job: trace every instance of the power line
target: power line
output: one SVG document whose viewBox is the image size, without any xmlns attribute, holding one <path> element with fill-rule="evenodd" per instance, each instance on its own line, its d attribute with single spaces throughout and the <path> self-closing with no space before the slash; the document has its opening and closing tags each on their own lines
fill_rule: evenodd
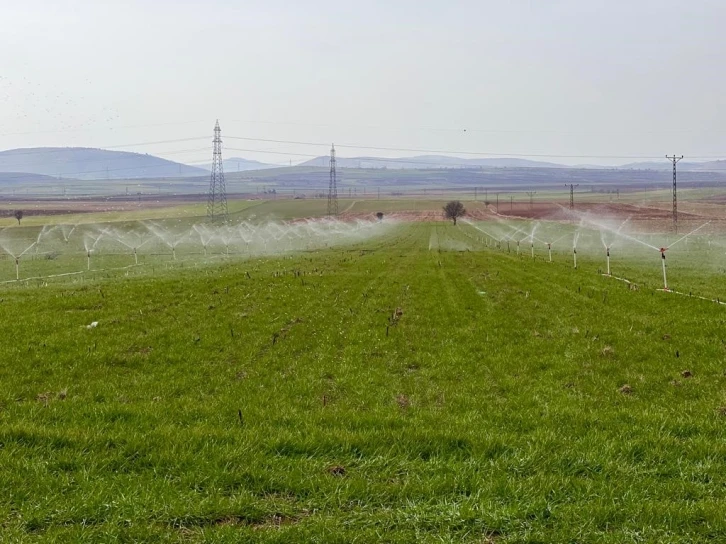
<svg viewBox="0 0 726 544">
<path fill-rule="evenodd" d="M 545 134 L 618 136 L 625 133 L 622 131 L 583 131 L 563 130 L 548 128 L 541 129 L 527 128 L 480 128 L 464 125 L 455 127 L 435 126 L 397 126 L 315 123 L 263 120 L 232 119 L 227 123 L 237 123 L 279 126 L 314 127 L 320 128 L 397 131 L 412 132 L 416 131 L 422 132 L 502 134 Z M 0 133 L 0 137 L 9 136 L 41 134 L 54 134 L 97 131 L 102 130 L 114 130 L 196 124 L 206 123 L 202 118 L 198 120 L 175 121 L 129 125 L 104 126 L 28 131 Z M 659 129 L 635 131 L 629 130 L 627 134 L 641 134 L 645 135 L 670 133 L 705 134 L 722 133 L 726 130 L 717 128 L 705 129 L 672 128 L 668 127 Z"/>
<path fill-rule="evenodd" d="M 171 151 L 167 151 L 150 155 L 142 153 L 121 152 L 129 154 L 128 155 L 100 159 L 92 159 L 92 162 L 101 162 L 105 163 L 114 161 L 133 160 L 129 155 L 137 155 L 142 157 L 149 156 L 158 158 L 165 160 L 163 155 L 169 155 L 187 153 L 191 153 L 203 151 L 208 151 L 208 147 L 200 148 Z M 69 158 L 65 159 L 56 159 L 50 158 L 44 161 L 44 163 L 58 166 L 70 163 L 79 162 L 78 159 Z M 2 168 L 13 168 L 17 167 L 21 168 L 28 165 L 25 163 L 8 164 L 2 163 Z M 87 173 L 89 172 L 64 172 L 66 174 Z M 146 166 L 141 166 L 140 168 L 145 168 Z M 153 166 L 147 166 L 149 167 L 153 168 Z"/>
<path fill-rule="evenodd" d="M 525 153 L 490 152 L 448 149 L 415 148 L 403 147 L 381 146 L 357 144 L 338 144 L 338 148 L 383 151 L 391 151 L 474 156 L 505 158 L 548 158 L 552 159 L 565 158 L 590 159 L 628 159 L 651 160 L 661 159 L 659 156 L 643 155 L 605 155 Z M 204 136 L 122 144 L 95 147 L 87 149 L 104 149 L 108 150 L 191 141 L 204 140 Z M 294 145 L 315 146 L 327 146 L 327 143 L 306 141 L 232 136 L 226 136 L 227 139 Z M 294 156 L 310 156 L 305 154 L 256 150 L 246 150 L 252 152 L 283 154 Z M 719 159 L 725 157 L 726 155 L 691 156 L 695 160 Z M 48 150 L 40 149 L 28 149 L 15 155 L 39 153 Z M 62 149 L 73 149 L 71 148 L 58 148 Z"/>
<path fill-rule="evenodd" d="M 179 139 L 148 142 L 140 142 L 108 146 L 87 147 L 83 146 L 55 147 L 21 148 L 11 149 L 0 151 L 0 157 L 4 153 L 10 153 L 14 156 L 30 155 L 44 153 L 57 153 L 66 152 L 70 150 L 86 149 L 93 150 L 109 150 L 143 146 L 194 141 L 205 140 L 207 137 L 195 137 L 191 138 L 185 138 Z"/>
<path fill-rule="evenodd" d="M 465 155 L 504 158 L 526 158 L 530 157 L 541 158 L 569 158 L 592 159 L 625 159 L 658 160 L 661 156 L 649 155 L 601 155 L 567 154 L 518 153 L 485 152 L 444 149 L 431 149 L 364 145 L 360 144 L 337 144 L 339 148 L 384 151 L 399 151 L 436 154 Z M 328 146 L 324 143 L 294 140 L 285 140 L 231 136 L 225 138 L 240 140 L 297 145 L 318 146 Z M 691 157 L 695 159 L 715 159 L 722 158 L 726 155 L 719 156 L 707 156 Z"/>
<path fill-rule="evenodd" d="M 30 131 L 6 133 L 0 133 L 0 137 L 5 136 L 31 135 L 38 134 L 52 134 L 72 132 L 87 132 L 101 130 L 113 130 L 133 128 L 143 128 L 165 126 L 178 125 L 193 124 L 205 122 L 206 121 L 180 121 L 178 122 L 173 122 L 133 125 L 125 125 L 105 127 L 94 127 L 56 130 L 50 130 Z"/>
</svg>

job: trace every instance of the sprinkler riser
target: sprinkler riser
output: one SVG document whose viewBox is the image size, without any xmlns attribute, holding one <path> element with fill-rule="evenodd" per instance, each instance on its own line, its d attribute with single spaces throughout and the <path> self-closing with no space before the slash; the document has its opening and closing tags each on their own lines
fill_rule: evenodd
<svg viewBox="0 0 726 544">
<path fill-rule="evenodd" d="M 661 252 L 662 260 L 662 266 L 663 274 L 664 286 L 664 290 L 668 290 L 667 280 L 666 271 L 666 261 L 665 252 Z"/>
</svg>

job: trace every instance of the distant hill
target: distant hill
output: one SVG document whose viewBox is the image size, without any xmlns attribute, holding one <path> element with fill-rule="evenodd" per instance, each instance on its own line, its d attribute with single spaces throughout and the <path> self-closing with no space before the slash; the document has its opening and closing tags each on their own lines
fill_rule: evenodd
<svg viewBox="0 0 726 544">
<path fill-rule="evenodd" d="M 52 181 L 56 180 L 57 178 L 40 174 L 36 174 L 21 172 L 0 172 L 0 184 L 11 184 L 29 182 Z"/>
<path fill-rule="evenodd" d="M 209 173 L 203 169 L 171 161 L 150 155 L 120 151 L 86 148 L 26 148 L 0 152 L 0 172 L 19 172 L 85 180 L 98 179 L 122 179 L 176 177 L 192 177 L 205 176 Z"/>
<path fill-rule="evenodd" d="M 566 168 L 566 166 L 554 163 L 536 161 L 514 158 L 482 158 L 470 159 L 439 155 L 424 155 L 419 156 L 400 158 L 359 157 L 337 159 L 337 166 L 343 168 L 369 168 L 406 169 L 474 168 L 501 168 L 505 167 L 528 168 L 540 167 L 545 168 Z M 321 156 L 302 163 L 298 166 L 311 166 L 328 167 L 330 160 L 328 156 Z"/>
<path fill-rule="evenodd" d="M 232 172 L 278 168 L 281 166 L 277 165 L 273 165 L 254 160 L 237 157 L 234 157 L 223 160 L 223 167 L 225 172 Z M 211 171 L 212 164 L 200 165 L 207 170 Z"/>
</svg>

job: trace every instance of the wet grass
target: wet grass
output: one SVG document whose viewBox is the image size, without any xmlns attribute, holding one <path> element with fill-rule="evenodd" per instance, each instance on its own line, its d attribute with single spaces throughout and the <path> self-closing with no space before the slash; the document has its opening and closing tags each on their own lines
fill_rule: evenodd
<svg viewBox="0 0 726 544">
<path fill-rule="evenodd" d="M 646 279 L 638 290 L 596 273 L 600 262 L 584 258 L 576 272 L 563 259 L 555 263 L 485 248 L 463 228 L 423 223 L 403 226 L 386 236 L 356 246 L 301 255 L 170 270 L 152 277 L 89 280 L 84 286 L 50 283 L 45 288 L 3 287 L 0 296 L 3 339 L 0 352 L 0 540 L 52 542 L 146 541 L 161 542 L 708 542 L 726 539 L 726 333 L 726 309 L 710 302 L 658 293 L 648 285 L 651 269 L 633 261 L 628 272 Z M 723 282 L 720 277 L 693 270 L 688 277 L 717 292 Z"/>
</svg>

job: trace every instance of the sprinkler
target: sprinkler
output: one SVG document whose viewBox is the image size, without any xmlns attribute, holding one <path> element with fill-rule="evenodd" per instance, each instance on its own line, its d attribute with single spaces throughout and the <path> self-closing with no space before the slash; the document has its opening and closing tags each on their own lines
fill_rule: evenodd
<svg viewBox="0 0 726 544">
<path fill-rule="evenodd" d="M 520 240 L 517 240 L 516 252 L 519 257 L 520 254 Z"/>
<path fill-rule="evenodd" d="M 90 250 L 87 250 L 87 270 L 89 270 L 90 272 L 91 263 L 90 259 L 91 255 Z"/>
<path fill-rule="evenodd" d="M 16 281 L 19 281 L 19 258 L 15 258 L 16 277 Z"/>
<path fill-rule="evenodd" d="M 507 239 L 507 250 L 509 254 L 510 252 L 510 241 L 511 240 Z"/>
<path fill-rule="evenodd" d="M 531 244 L 531 256 L 533 260 L 534 258 L 534 243 L 532 239 Z"/>
<path fill-rule="evenodd" d="M 606 246 L 606 253 L 607 271 L 607 275 L 610 276 L 611 275 L 610 270 L 610 247 L 608 246 Z"/>
<path fill-rule="evenodd" d="M 576 247 L 573 246 L 573 254 L 574 268 L 577 269 L 577 254 Z"/>
<path fill-rule="evenodd" d="M 171 249 L 172 249 L 172 253 L 173 259 L 174 261 L 178 260 L 176 258 L 175 245 L 173 245 Z"/>
<path fill-rule="evenodd" d="M 552 258 L 551 245 L 553 244 L 549 243 L 547 244 L 548 246 L 549 262 L 552 262 Z"/>
<path fill-rule="evenodd" d="M 664 247 L 660 248 L 661 256 L 662 268 L 663 272 L 664 288 L 665 291 L 669 291 L 667 283 L 666 270 L 666 257 L 665 252 L 666 252 L 668 248 L 662 248 Z"/>
<path fill-rule="evenodd" d="M 135 246 L 133 249 L 133 252 L 135 260 L 135 264 L 138 265 L 138 262 L 137 249 Z"/>
</svg>

